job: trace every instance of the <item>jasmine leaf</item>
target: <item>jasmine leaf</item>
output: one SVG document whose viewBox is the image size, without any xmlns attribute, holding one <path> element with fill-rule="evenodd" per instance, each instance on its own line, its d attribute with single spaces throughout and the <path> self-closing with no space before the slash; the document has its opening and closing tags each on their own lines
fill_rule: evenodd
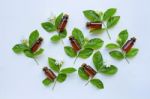
<svg viewBox="0 0 150 99">
<path fill-rule="evenodd" d="M 32 47 L 32 45 L 36 42 L 39 37 L 39 33 L 38 30 L 35 30 L 30 34 L 29 39 L 29 46 Z"/>
<path fill-rule="evenodd" d="M 128 38 L 128 31 L 126 30 L 122 30 L 119 34 L 118 36 L 117 43 L 122 47 L 127 40 Z"/>
<path fill-rule="evenodd" d="M 68 46 L 65 46 L 64 48 L 65 52 L 68 56 L 73 57 L 77 56 L 76 50 L 75 52 L 72 47 Z"/>
<path fill-rule="evenodd" d="M 91 56 L 93 52 L 93 49 L 86 48 L 82 50 L 81 50 L 78 55 L 78 57 L 85 59 Z"/>
<path fill-rule="evenodd" d="M 60 40 L 60 36 L 56 35 L 54 35 L 51 37 L 51 41 L 56 42 L 58 42 Z"/>
<path fill-rule="evenodd" d="M 97 22 L 101 21 L 100 17 L 95 11 L 91 10 L 87 10 L 83 11 L 84 16 L 89 20 L 92 22 Z"/>
<path fill-rule="evenodd" d="M 28 57 L 30 58 L 34 58 L 34 54 L 29 50 L 24 50 L 24 54 Z"/>
<path fill-rule="evenodd" d="M 78 69 L 78 73 L 79 77 L 83 79 L 84 80 L 88 80 L 89 78 L 89 77 L 85 72 L 83 68 L 84 67 L 81 67 Z"/>
<path fill-rule="evenodd" d="M 101 34 L 102 33 L 107 29 L 103 28 L 101 29 L 92 29 L 91 28 L 90 33 L 95 34 Z"/>
<path fill-rule="evenodd" d="M 57 81 L 61 83 L 65 81 L 67 77 L 67 75 L 63 73 L 59 73 L 61 74 L 58 74 L 57 79 Z"/>
<path fill-rule="evenodd" d="M 12 49 L 14 52 L 18 54 L 19 53 L 23 52 L 25 50 L 29 49 L 26 45 L 22 44 L 16 44 Z"/>
<path fill-rule="evenodd" d="M 40 48 L 39 50 L 34 53 L 34 55 L 35 57 L 43 53 L 44 51 L 44 49 Z"/>
<path fill-rule="evenodd" d="M 48 32 L 51 32 L 56 31 L 56 27 L 51 23 L 49 22 L 45 22 L 40 25 Z"/>
<path fill-rule="evenodd" d="M 137 54 L 139 51 L 140 50 L 136 48 L 132 48 L 126 55 L 127 58 L 132 58 L 137 55 Z"/>
<path fill-rule="evenodd" d="M 101 48 L 103 45 L 104 41 L 98 38 L 95 38 L 90 40 L 85 44 L 84 48 L 90 48 L 94 50 Z"/>
<path fill-rule="evenodd" d="M 84 44 L 84 36 L 82 32 L 82 31 L 77 28 L 74 28 L 72 32 L 73 37 L 75 38 L 80 45 L 82 47 Z"/>
<path fill-rule="evenodd" d="M 106 48 L 110 50 L 119 48 L 120 47 L 116 44 L 114 43 L 110 43 L 106 45 Z"/>
<path fill-rule="evenodd" d="M 72 73 L 76 71 L 76 69 L 71 67 L 67 67 L 69 68 L 65 68 L 60 71 L 60 72 L 65 74 Z"/>
<path fill-rule="evenodd" d="M 43 80 L 42 83 L 46 86 L 48 86 L 53 83 L 53 81 L 47 78 Z"/>
<path fill-rule="evenodd" d="M 99 72 L 104 74 L 107 75 L 112 75 L 116 74 L 117 70 L 118 71 L 117 67 L 113 66 L 115 65 L 109 65 L 111 66 L 107 67 L 105 65 L 100 68 Z"/>
<path fill-rule="evenodd" d="M 55 26 L 57 29 L 59 25 L 63 16 L 63 13 L 59 14 L 56 18 L 55 22 Z"/>
<path fill-rule="evenodd" d="M 57 63 L 56 65 L 56 60 L 52 58 L 48 57 L 48 62 L 51 69 L 57 72 L 59 72 L 60 68 L 60 67 Z"/>
<path fill-rule="evenodd" d="M 67 30 L 65 28 L 63 32 L 59 32 L 59 37 L 63 39 L 64 38 L 67 36 Z"/>
<path fill-rule="evenodd" d="M 110 18 L 109 19 L 107 22 L 107 28 L 110 28 L 116 25 L 118 22 L 120 18 L 120 16 L 114 16 Z"/>
<path fill-rule="evenodd" d="M 114 50 L 114 51 L 109 52 L 110 56 L 111 56 L 116 59 L 120 60 L 124 59 L 124 55 L 119 51 Z"/>
<path fill-rule="evenodd" d="M 113 16 L 116 12 L 116 8 L 111 8 L 107 10 L 106 10 L 103 17 L 103 20 L 106 20 Z"/>
<path fill-rule="evenodd" d="M 93 61 L 93 63 L 97 71 L 99 71 L 99 70 L 103 65 L 103 58 L 100 52 L 101 51 L 96 51 L 98 52 L 94 52 L 96 53 L 94 54 L 92 59 Z"/>
<path fill-rule="evenodd" d="M 99 89 L 103 89 L 104 87 L 102 81 L 98 79 L 92 79 L 91 78 L 90 83 Z"/>
</svg>

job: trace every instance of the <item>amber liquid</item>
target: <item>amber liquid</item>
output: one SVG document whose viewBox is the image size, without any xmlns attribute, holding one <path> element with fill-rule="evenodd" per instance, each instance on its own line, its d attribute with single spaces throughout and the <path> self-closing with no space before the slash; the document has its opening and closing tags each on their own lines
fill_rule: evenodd
<svg viewBox="0 0 150 99">
<path fill-rule="evenodd" d="M 88 76 L 93 77 L 96 75 L 96 71 L 91 67 L 89 65 L 83 64 L 83 67 L 85 72 Z"/>
<path fill-rule="evenodd" d="M 126 42 L 122 48 L 122 50 L 126 53 L 128 53 L 130 51 L 134 44 L 136 40 L 136 38 L 132 37 L 134 38 L 132 38 Z"/>
<path fill-rule="evenodd" d="M 68 20 L 68 15 L 64 15 L 59 25 L 58 30 L 59 32 L 63 32 L 67 24 Z"/>
<path fill-rule="evenodd" d="M 43 40 L 42 38 L 39 38 L 32 47 L 31 50 L 31 52 L 36 52 L 41 45 L 41 44 Z"/>
<path fill-rule="evenodd" d="M 87 28 L 96 29 L 101 29 L 102 27 L 102 23 L 98 22 L 87 22 L 86 26 Z"/>
<path fill-rule="evenodd" d="M 73 38 L 75 37 L 70 36 L 72 37 L 69 37 L 70 42 L 72 46 L 75 51 L 79 51 L 81 48 L 77 41 Z"/>
<path fill-rule="evenodd" d="M 44 67 L 43 70 L 44 71 L 46 76 L 47 76 L 48 79 L 53 80 L 57 77 L 56 76 L 53 72 L 54 71 L 52 71 L 46 67 Z"/>
</svg>

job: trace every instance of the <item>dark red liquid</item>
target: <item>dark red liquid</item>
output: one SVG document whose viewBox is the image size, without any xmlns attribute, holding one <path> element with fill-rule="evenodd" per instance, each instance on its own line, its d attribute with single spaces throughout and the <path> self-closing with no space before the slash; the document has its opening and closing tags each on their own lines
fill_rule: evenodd
<svg viewBox="0 0 150 99">
<path fill-rule="evenodd" d="M 126 42 L 122 48 L 122 50 L 126 53 L 128 53 L 130 51 L 134 44 L 136 40 L 136 38 L 134 37 L 132 38 Z"/>
<path fill-rule="evenodd" d="M 98 22 L 87 22 L 86 25 L 87 28 L 96 29 L 101 29 L 102 27 L 102 23 Z"/>
<path fill-rule="evenodd" d="M 53 80 L 57 77 L 56 76 L 53 72 L 54 71 L 52 71 L 46 67 L 44 67 L 43 70 L 48 79 Z"/>
<path fill-rule="evenodd" d="M 68 15 L 64 15 L 58 27 L 58 31 L 61 32 L 63 32 L 66 26 L 68 21 L 68 17 L 70 17 Z"/>
<path fill-rule="evenodd" d="M 75 37 L 70 36 L 69 39 L 72 46 L 75 51 L 79 51 L 81 48 L 77 41 L 73 38 Z"/>
<path fill-rule="evenodd" d="M 36 52 L 41 45 L 41 44 L 43 40 L 41 37 L 35 42 L 35 45 L 34 43 L 31 49 L 31 52 Z"/>
</svg>

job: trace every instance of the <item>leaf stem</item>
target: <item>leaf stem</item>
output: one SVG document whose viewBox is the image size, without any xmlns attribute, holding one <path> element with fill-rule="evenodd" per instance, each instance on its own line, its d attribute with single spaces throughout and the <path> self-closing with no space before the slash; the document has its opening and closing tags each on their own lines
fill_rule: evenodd
<svg viewBox="0 0 150 99">
<path fill-rule="evenodd" d="M 87 86 L 92 78 L 91 78 L 86 82 L 85 86 Z"/>
<path fill-rule="evenodd" d="M 125 54 L 121 48 L 120 48 L 123 54 L 125 59 L 128 64 L 130 63 L 126 56 L 125 55 Z"/>
<path fill-rule="evenodd" d="M 55 79 L 52 89 L 53 91 L 55 87 L 56 85 L 56 81 L 57 83 L 56 79 Z"/>
<path fill-rule="evenodd" d="M 78 58 L 78 54 L 75 58 L 74 62 L 73 63 L 74 66 Z"/>
<path fill-rule="evenodd" d="M 36 58 L 35 57 L 33 58 L 37 65 L 39 65 L 39 64 Z"/>
<path fill-rule="evenodd" d="M 64 46 L 64 44 L 63 39 L 59 36 L 61 35 L 58 35 L 60 39 L 63 46 Z"/>
<path fill-rule="evenodd" d="M 57 78 L 56 78 L 53 85 L 52 89 L 53 91 L 55 87 L 57 82 Z M 61 69 L 61 65 L 59 65 L 60 69 L 59 68 L 58 75 L 59 75 Z"/>
<path fill-rule="evenodd" d="M 90 80 L 88 80 L 85 85 L 86 86 L 89 84 Z"/>
<path fill-rule="evenodd" d="M 125 55 L 125 59 L 128 64 L 129 64 L 129 61 Z"/>
<path fill-rule="evenodd" d="M 103 21 L 102 23 L 106 29 L 107 34 L 110 40 L 111 40 L 111 37 L 107 27 Z"/>
</svg>

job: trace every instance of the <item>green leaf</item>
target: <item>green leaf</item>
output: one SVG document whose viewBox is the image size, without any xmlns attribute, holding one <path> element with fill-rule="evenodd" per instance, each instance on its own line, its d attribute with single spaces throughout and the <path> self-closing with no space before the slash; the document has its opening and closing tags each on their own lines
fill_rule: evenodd
<svg viewBox="0 0 150 99">
<path fill-rule="evenodd" d="M 110 28 L 116 25 L 118 22 L 120 18 L 120 16 L 114 16 L 110 18 L 109 19 L 107 22 L 107 28 Z"/>
<path fill-rule="evenodd" d="M 61 83 L 65 81 L 67 77 L 67 75 L 62 73 L 60 73 L 59 75 L 58 73 L 57 80 L 57 81 Z"/>
<path fill-rule="evenodd" d="M 33 56 L 37 56 L 43 53 L 44 51 L 45 50 L 41 48 L 33 54 L 35 55 Z"/>
<path fill-rule="evenodd" d="M 96 51 L 98 52 L 94 52 L 96 53 L 94 54 L 92 59 L 93 61 L 93 63 L 97 71 L 99 71 L 99 70 L 103 65 L 103 58 L 100 52 L 101 51 Z"/>
<path fill-rule="evenodd" d="M 57 72 L 59 72 L 60 68 L 60 67 L 57 63 L 56 65 L 56 60 L 52 58 L 48 57 L 48 62 L 51 69 Z"/>
<path fill-rule="evenodd" d="M 103 20 L 106 20 L 113 16 L 116 12 L 116 8 L 111 8 L 107 10 L 106 10 L 103 17 Z"/>
<path fill-rule="evenodd" d="M 63 15 L 63 13 L 59 14 L 56 18 L 55 22 L 55 26 L 57 29 L 62 19 Z"/>
<path fill-rule="evenodd" d="M 90 40 L 88 38 L 84 38 L 85 45 L 88 41 Z"/>
<path fill-rule="evenodd" d="M 24 50 L 24 54 L 28 57 L 30 58 L 34 58 L 34 54 L 29 50 Z"/>
<path fill-rule="evenodd" d="M 67 67 L 69 68 L 65 68 L 60 71 L 60 72 L 65 74 L 72 73 L 76 71 L 76 69 L 71 67 Z"/>
<path fill-rule="evenodd" d="M 20 53 L 24 51 L 25 50 L 29 49 L 26 45 L 22 44 L 17 44 L 11 49 L 16 53 Z"/>
<path fill-rule="evenodd" d="M 103 89 L 104 87 L 104 86 L 101 80 L 97 79 L 92 79 L 91 78 L 90 83 L 99 89 Z"/>
<path fill-rule="evenodd" d="M 117 70 L 118 71 L 117 67 L 113 66 L 115 65 L 110 65 L 109 67 L 103 66 L 100 68 L 99 72 L 107 75 L 112 75 L 116 74 Z"/>
<path fill-rule="evenodd" d="M 89 78 L 89 77 L 85 72 L 83 68 L 84 67 L 81 67 L 78 69 L 78 73 L 79 77 L 83 79 L 84 80 L 88 80 Z"/>
<path fill-rule="evenodd" d="M 72 47 L 68 46 L 65 46 L 64 49 L 65 52 L 68 56 L 73 57 L 77 56 L 76 50 L 75 52 Z"/>
<path fill-rule="evenodd" d="M 139 51 L 140 50 L 136 48 L 132 48 L 126 55 L 127 58 L 131 58 L 135 56 L 136 56 Z"/>
<path fill-rule="evenodd" d="M 119 51 L 114 50 L 114 51 L 109 52 L 110 56 L 111 56 L 116 59 L 120 60 L 124 58 L 124 55 Z"/>
<path fill-rule="evenodd" d="M 128 31 L 126 30 L 122 30 L 119 34 L 118 36 L 117 43 L 122 47 L 127 40 L 128 38 Z"/>
<path fill-rule="evenodd" d="M 119 48 L 120 47 L 116 44 L 114 43 L 110 43 L 106 45 L 106 48 L 110 50 Z"/>
<path fill-rule="evenodd" d="M 83 11 L 84 16 L 89 20 L 92 22 L 97 22 L 101 21 L 100 17 L 95 11 L 91 10 L 87 10 Z"/>
<path fill-rule="evenodd" d="M 93 52 L 93 49 L 86 48 L 82 50 L 81 50 L 78 55 L 78 57 L 85 59 L 91 56 Z"/>
<path fill-rule="evenodd" d="M 101 22 L 103 19 L 103 17 L 104 13 L 102 12 L 97 12 L 99 16 Z"/>
<path fill-rule="evenodd" d="M 43 80 L 42 83 L 46 86 L 48 86 L 53 83 L 53 81 L 47 78 Z"/>
<path fill-rule="evenodd" d="M 29 39 L 29 46 L 32 47 L 32 45 L 36 42 L 39 37 L 39 33 L 38 30 L 35 30 L 30 34 Z"/>
<path fill-rule="evenodd" d="M 56 42 L 58 42 L 60 40 L 60 36 L 56 35 L 54 35 L 51 37 L 51 41 Z"/>
<path fill-rule="evenodd" d="M 91 28 L 90 33 L 95 34 L 101 34 L 102 33 L 107 29 L 103 28 L 101 29 L 92 29 Z"/>
<path fill-rule="evenodd" d="M 89 40 L 87 43 L 87 45 L 86 43 L 84 47 L 86 48 L 90 48 L 95 50 L 101 48 L 103 45 L 104 41 L 98 38 L 96 38 Z"/>
<path fill-rule="evenodd" d="M 63 32 L 59 32 L 59 37 L 63 39 L 64 38 L 67 36 L 67 30 L 65 28 Z"/>
<path fill-rule="evenodd" d="M 74 28 L 72 32 L 73 37 L 75 38 L 80 45 L 82 47 L 84 44 L 84 36 L 82 32 L 82 31 L 77 28 Z"/>
<path fill-rule="evenodd" d="M 48 22 L 43 22 L 45 23 L 41 23 L 41 25 L 47 32 L 51 32 L 56 31 L 56 28 L 52 23 Z"/>
</svg>

